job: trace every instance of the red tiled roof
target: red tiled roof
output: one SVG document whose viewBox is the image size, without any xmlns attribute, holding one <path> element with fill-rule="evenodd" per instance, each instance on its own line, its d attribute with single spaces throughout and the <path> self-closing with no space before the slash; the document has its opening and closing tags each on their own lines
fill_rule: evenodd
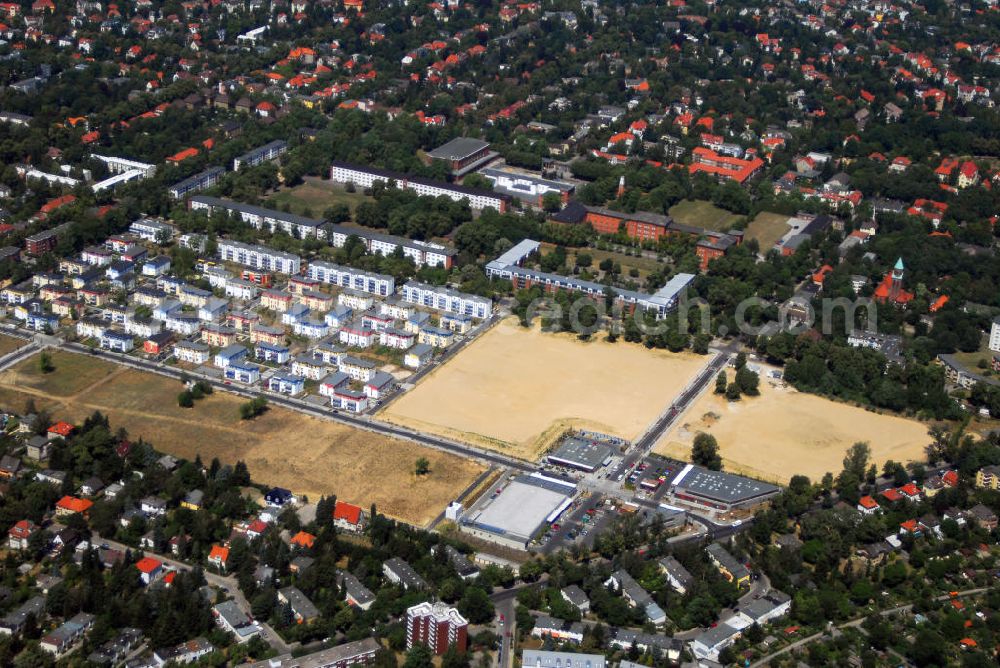
<svg viewBox="0 0 1000 668">
<path fill-rule="evenodd" d="M 290 542 L 294 545 L 296 545 L 307 548 L 311 548 L 315 541 L 316 536 L 304 531 L 300 531 L 293 537 L 292 537 Z"/>
<path fill-rule="evenodd" d="M 48 434 L 56 434 L 63 437 L 67 437 L 72 433 L 74 426 L 63 421 L 61 421 L 54 424 L 48 428 Z"/>
<path fill-rule="evenodd" d="M 333 514 L 334 520 L 343 520 L 353 525 L 359 524 L 362 510 L 359 506 L 339 501 L 336 504 Z"/>
<path fill-rule="evenodd" d="M 859 503 L 862 507 L 869 509 L 874 509 L 880 507 L 873 497 L 867 495 L 860 498 Z"/>
<path fill-rule="evenodd" d="M 162 567 L 163 563 L 158 560 L 151 557 L 144 557 L 138 561 L 135 565 L 139 571 L 148 575 Z"/>
<path fill-rule="evenodd" d="M 61 498 L 57 503 L 57 508 L 75 513 L 81 512 L 85 512 L 93 506 L 93 502 L 85 499 L 81 499 L 67 495 Z"/>
</svg>

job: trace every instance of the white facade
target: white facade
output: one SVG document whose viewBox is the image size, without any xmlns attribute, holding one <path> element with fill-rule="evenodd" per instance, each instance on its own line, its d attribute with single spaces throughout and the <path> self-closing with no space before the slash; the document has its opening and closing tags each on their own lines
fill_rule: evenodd
<svg viewBox="0 0 1000 668">
<path fill-rule="evenodd" d="M 411 191 L 421 196 L 437 197 L 444 196 L 456 201 L 467 200 L 472 209 L 480 210 L 491 207 L 501 212 L 506 211 L 506 201 L 501 195 L 484 190 L 456 187 L 444 182 L 433 181 L 416 177 L 410 177 L 404 174 L 396 174 L 338 162 L 331 167 L 331 181 L 338 183 L 351 183 L 364 188 L 371 187 L 374 183 L 395 181 L 397 187 Z"/>
<path fill-rule="evenodd" d="M 300 273 L 302 261 L 299 256 L 279 251 L 263 246 L 251 245 L 229 240 L 220 240 L 218 244 L 218 255 L 222 260 L 229 261 L 257 269 L 293 275 Z"/>
<path fill-rule="evenodd" d="M 395 291 L 394 277 L 387 275 L 374 273 L 321 261 L 310 263 L 306 273 L 308 277 L 321 282 L 383 296 L 389 296 Z"/>
<path fill-rule="evenodd" d="M 436 310 L 467 315 L 481 319 L 487 318 L 492 311 L 492 301 L 487 298 L 460 292 L 444 287 L 427 285 L 416 281 L 409 281 L 403 286 L 402 297 L 404 301 Z"/>
</svg>

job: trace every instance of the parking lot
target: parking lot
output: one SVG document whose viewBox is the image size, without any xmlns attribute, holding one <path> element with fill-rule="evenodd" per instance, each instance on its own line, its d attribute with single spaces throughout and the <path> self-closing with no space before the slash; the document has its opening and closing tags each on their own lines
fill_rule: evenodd
<svg viewBox="0 0 1000 668">
<path fill-rule="evenodd" d="M 600 495 L 579 498 L 570 509 L 555 523 L 551 526 L 541 540 L 541 553 L 548 554 L 563 549 L 568 549 L 574 544 L 579 543 L 591 549 L 597 534 L 606 529 L 618 511 L 616 506 L 612 509 Z"/>
</svg>

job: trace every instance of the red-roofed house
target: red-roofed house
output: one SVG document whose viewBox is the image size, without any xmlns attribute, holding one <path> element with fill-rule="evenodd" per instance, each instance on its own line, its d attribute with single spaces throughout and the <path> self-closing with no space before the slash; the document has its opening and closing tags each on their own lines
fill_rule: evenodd
<svg viewBox="0 0 1000 668">
<path fill-rule="evenodd" d="M 221 570 L 224 570 L 228 561 L 229 551 L 228 547 L 217 545 L 213 545 L 207 560 L 210 564 L 215 566 Z"/>
<path fill-rule="evenodd" d="M 361 507 L 347 503 L 338 500 L 333 513 L 334 525 L 339 528 L 347 531 L 358 532 L 363 528 L 364 518 Z"/>
<path fill-rule="evenodd" d="M 873 497 L 867 495 L 860 498 L 857 508 L 862 514 L 870 515 L 878 511 L 880 507 Z"/>
<path fill-rule="evenodd" d="M 920 489 L 916 484 L 911 482 L 899 488 L 899 492 L 906 498 L 910 500 L 919 500 L 920 496 Z"/>
<path fill-rule="evenodd" d="M 267 530 L 267 523 L 259 519 L 256 519 L 251 522 L 247 528 L 246 535 L 248 539 L 252 540 L 262 535 Z"/>
<path fill-rule="evenodd" d="M 316 536 L 304 531 L 299 531 L 296 535 L 291 538 L 290 542 L 292 545 L 308 549 L 313 547 Z"/>
<path fill-rule="evenodd" d="M 895 489 L 890 488 L 890 489 L 885 490 L 881 493 L 882 497 L 891 502 L 895 502 L 900 500 L 904 497 Z"/>
<path fill-rule="evenodd" d="M 17 522 L 8 532 L 8 545 L 11 550 L 23 550 L 27 549 L 30 538 L 38 531 L 38 527 L 30 520 L 24 519 Z"/>
<path fill-rule="evenodd" d="M 959 174 L 957 184 L 958 188 L 965 188 L 975 185 L 979 182 L 980 178 L 978 167 L 972 161 L 964 161 L 959 169 Z"/>
<path fill-rule="evenodd" d="M 61 420 L 49 427 L 47 431 L 47 436 L 50 438 L 60 437 L 65 439 L 71 435 L 74 429 L 74 426 Z"/>
<path fill-rule="evenodd" d="M 135 565 L 139 572 L 143 584 L 148 585 L 158 577 L 162 573 L 163 565 L 159 560 L 151 557 L 142 557 Z"/>
<path fill-rule="evenodd" d="M 64 496 L 57 502 L 55 512 L 56 516 L 68 516 L 80 513 L 85 516 L 89 510 L 93 505 L 92 501 L 69 496 Z"/>
</svg>

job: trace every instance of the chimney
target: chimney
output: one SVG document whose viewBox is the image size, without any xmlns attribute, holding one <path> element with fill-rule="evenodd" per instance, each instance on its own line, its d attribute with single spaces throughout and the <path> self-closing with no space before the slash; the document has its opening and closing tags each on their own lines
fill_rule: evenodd
<svg viewBox="0 0 1000 668">
<path fill-rule="evenodd" d="M 620 199 L 624 195 L 625 189 L 625 178 L 623 174 L 620 178 L 619 184 L 617 192 L 617 198 Z"/>
</svg>

